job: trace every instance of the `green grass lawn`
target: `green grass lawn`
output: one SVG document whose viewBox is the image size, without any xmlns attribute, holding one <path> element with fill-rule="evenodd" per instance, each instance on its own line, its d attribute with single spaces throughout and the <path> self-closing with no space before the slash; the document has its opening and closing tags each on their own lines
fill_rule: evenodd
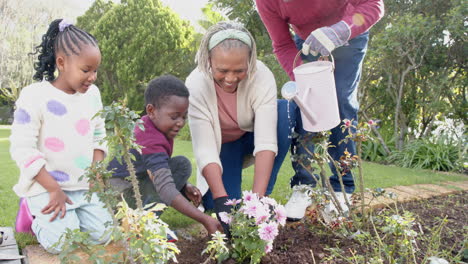
<svg viewBox="0 0 468 264">
<path fill-rule="evenodd" d="M 437 183 L 443 181 L 459 181 L 468 179 L 465 175 L 452 173 L 440 173 L 424 170 L 409 169 L 366 162 L 364 164 L 364 179 L 366 187 L 371 188 L 375 188 L 380 187 L 384 188 L 399 185 L 408 185 L 426 183 Z M 19 170 L 11 159 L 9 153 L 9 143 L 8 138 L 10 131 L 8 126 L 0 126 L 0 206 L 1 210 L 0 217 L 0 226 L 14 226 L 19 199 L 12 190 L 13 185 L 17 182 Z M 274 190 L 271 196 L 281 203 L 285 204 L 291 192 L 289 185 L 289 179 L 294 175 L 288 158 L 286 158 L 277 178 L 277 182 Z M 166 222 L 173 228 L 185 227 L 194 221 L 177 212 L 173 209 L 169 209 L 162 215 L 162 219 Z M 191 142 L 176 140 L 174 152 L 174 155 L 183 155 L 190 158 L 195 169 L 195 160 L 193 155 Z M 244 170 L 243 183 L 243 190 L 251 189 L 253 178 L 253 167 Z M 31 242 L 31 237 L 17 237 L 20 246 Z M 194 169 L 190 181 L 195 184 L 196 178 Z"/>
</svg>

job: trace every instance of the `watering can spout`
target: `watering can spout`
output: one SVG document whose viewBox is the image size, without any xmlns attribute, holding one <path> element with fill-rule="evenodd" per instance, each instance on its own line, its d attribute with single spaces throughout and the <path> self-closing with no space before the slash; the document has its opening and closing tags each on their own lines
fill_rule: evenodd
<svg viewBox="0 0 468 264">
<path fill-rule="evenodd" d="M 287 100 L 293 100 L 295 96 L 296 97 L 298 93 L 296 85 L 297 84 L 293 81 L 289 81 L 285 83 L 281 89 L 281 95 Z"/>
<path fill-rule="evenodd" d="M 301 101 L 303 100 L 298 96 L 299 93 L 297 89 L 296 82 L 292 81 L 287 81 L 283 86 L 281 90 L 282 97 L 289 101 L 292 100 L 297 104 L 300 109 L 302 114 L 306 117 L 308 121 L 314 124 L 316 123 L 316 118 L 312 111 L 308 108 L 306 102 Z"/>
</svg>

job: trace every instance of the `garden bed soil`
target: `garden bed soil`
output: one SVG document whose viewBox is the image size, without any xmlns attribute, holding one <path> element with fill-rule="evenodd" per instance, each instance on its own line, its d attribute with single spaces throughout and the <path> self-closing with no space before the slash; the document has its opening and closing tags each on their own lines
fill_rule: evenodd
<svg viewBox="0 0 468 264">
<path fill-rule="evenodd" d="M 265 264 L 276 263 L 286 264 L 323 263 L 348 263 L 337 260 L 329 261 L 325 261 L 325 258 L 331 254 L 326 248 L 336 247 L 340 248 L 349 255 L 349 249 L 356 250 L 358 254 L 366 249 L 360 247 L 356 241 L 349 239 L 342 239 L 330 232 L 318 224 L 307 225 L 302 222 L 296 222 L 294 223 L 288 223 L 285 227 L 281 229 L 277 238 L 276 238 L 272 252 L 264 256 L 261 263 Z M 441 248 L 446 250 L 451 249 L 454 255 L 462 250 L 462 242 L 466 240 L 466 231 L 468 220 L 468 191 L 442 196 L 433 197 L 429 199 L 409 202 L 399 204 L 399 209 L 403 209 L 413 213 L 417 223 L 413 229 L 418 232 L 418 238 L 422 231 L 424 236 L 429 236 L 431 230 L 440 225 L 440 220 L 446 217 L 448 221 L 441 235 Z M 187 240 L 182 239 L 176 243 L 181 252 L 177 257 L 179 263 L 185 264 L 190 263 L 203 263 L 209 256 L 200 254 L 205 248 L 209 238 L 206 236 L 202 238 Z M 418 246 L 421 252 L 425 252 L 425 247 L 424 243 L 418 242 Z M 236 263 L 232 259 L 223 263 Z M 210 264 L 215 263 L 215 261 L 211 261 Z M 456 248 L 452 248 L 455 244 Z"/>
</svg>

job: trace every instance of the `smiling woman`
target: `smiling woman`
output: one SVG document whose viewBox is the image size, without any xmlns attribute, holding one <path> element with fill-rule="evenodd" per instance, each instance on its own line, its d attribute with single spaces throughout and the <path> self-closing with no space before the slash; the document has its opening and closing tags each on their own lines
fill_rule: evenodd
<svg viewBox="0 0 468 264">
<path fill-rule="evenodd" d="M 260 196 L 272 194 L 278 172 L 291 143 L 289 135 L 291 126 L 295 126 L 295 103 L 287 104 L 286 100 L 277 100 L 275 79 L 271 71 L 261 62 L 257 61 L 255 42 L 251 35 L 242 25 L 231 22 L 221 22 L 208 29 L 202 40 L 196 59 L 199 66 L 187 77 L 186 84 L 190 91 L 189 122 L 192 138 L 192 142 L 198 168 L 197 184 L 203 194 L 203 204 L 206 209 L 214 209 L 217 214 L 230 211 L 230 206 L 225 205 L 226 200 L 241 197 L 242 168 L 255 163 L 254 180 L 252 190 Z M 288 122 L 288 113 L 290 113 L 291 122 Z M 228 226 L 224 226 L 225 232 L 229 231 Z"/>
<path fill-rule="evenodd" d="M 228 93 L 235 93 L 237 89 L 238 84 L 247 77 L 248 62 L 247 62 L 250 54 L 249 50 L 247 46 L 231 49 L 227 49 L 222 46 L 218 46 L 212 50 L 212 56 L 210 60 L 213 78 L 215 82 L 215 85 L 220 87 L 224 91 Z"/>
</svg>

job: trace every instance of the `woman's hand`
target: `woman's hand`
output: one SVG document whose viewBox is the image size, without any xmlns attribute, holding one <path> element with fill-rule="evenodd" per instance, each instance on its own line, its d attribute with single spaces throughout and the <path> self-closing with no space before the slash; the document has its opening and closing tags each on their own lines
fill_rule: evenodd
<svg viewBox="0 0 468 264">
<path fill-rule="evenodd" d="M 226 201 L 227 202 L 229 198 L 228 196 L 225 196 L 214 199 L 214 210 L 219 221 L 227 238 L 231 237 L 229 224 L 222 221 L 221 213 L 225 213 L 229 214 L 231 211 L 233 207 L 232 205 L 226 205 Z"/>
<path fill-rule="evenodd" d="M 194 206 L 197 207 L 200 205 L 202 199 L 202 195 L 199 189 L 191 184 L 189 183 L 187 183 L 184 188 L 184 190 L 183 190 L 185 195 L 189 200 L 193 202 Z"/>
<path fill-rule="evenodd" d="M 73 203 L 69 198 L 63 191 L 60 187 L 58 189 L 49 192 L 49 202 L 41 211 L 41 213 L 46 214 L 54 213 L 50 220 L 50 222 L 54 221 L 55 219 L 59 214 L 61 211 L 61 215 L 60 218 L 64 218 L 66 214 L 66 203 L 70 204 L 74 204 Z"/>
</svg>

